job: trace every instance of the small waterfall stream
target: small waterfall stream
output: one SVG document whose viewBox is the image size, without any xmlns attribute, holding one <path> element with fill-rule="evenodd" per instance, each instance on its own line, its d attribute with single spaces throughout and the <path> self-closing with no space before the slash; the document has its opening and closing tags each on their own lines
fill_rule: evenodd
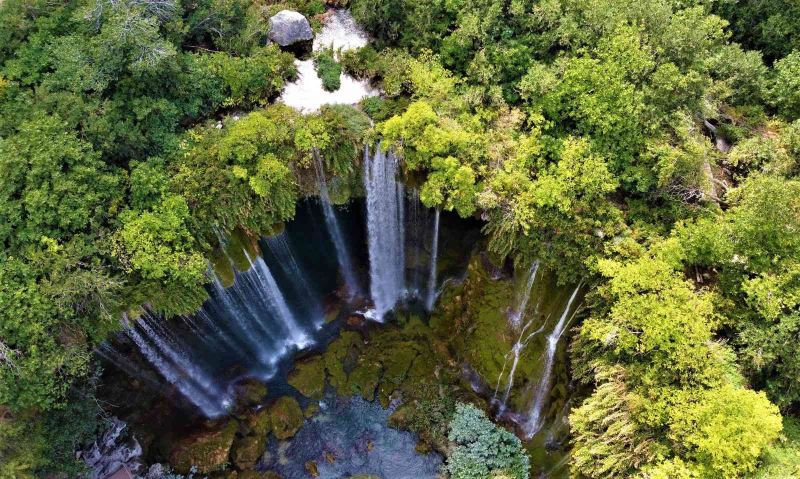
<svg viewBox="0 0 800 479">
<path fill-rule="evenodd" d="M 364 182 L 366 193 L 370 283 L 370 291 L 374 306 L 376 319 L 382 321 L 385 314 L 393 309 L 403 294 L 405 288 L 404 207 L 404 186 L 397 178 L 398 160 L 392 152 L 384 153 L 378 143 L 372 155 L 367 145 L 364 155 Z"/>
<path fill-rule="evenodd" d="M 266 243 L 271 254 L 275 257 L 282 268 L 284 274 L 290 279 L 290 283 L 294 288 L 295 293 L 304 299 L 302 306 L 303 312 L 315 319 L 315 325 L 318 329 L 324 321 L 324 316 L 322 306 L 319 302 L 314 300 L 318 296 L 305 277 L 306 273 L 302 270 L 294 253 L 287 239 L 286 231 L 279 235 L 267 238 Z"/>
<path fill-rule="evenodd" d="M 440 211 L 437 207 L 435 211 L 431 250 L 431 256 L 429 274 L 427 283 L 426 310 L 430 312 L 433 308 L 437 295 L 436 287 L 437 277 L 438 244 L 439 238 L 440 216 Z"/>
<path fill-rule="evenodd" d="M 498 379 L 493 398 L 493 402 L 498 404 L 498 415 L 502 415 L 507 408 L 507 404 L 514 384 L 514 380 L 521 353 L 533 338 L 542 332 L 546 326 L 547 320 L 536 330 L 526 335 L 536 318 L 541 298 L 537 298 L 536 308 L 530 319 L 521 329 L 517 340 L 508 354 Z M 521 321 L 525 317 L 530 295 L 538 273 L 540 262 L 536 260 L 529 269 L 525 285 L 525 289 L 517 294 L 517 304 L 509 312 L 509 318 L 516 318 L 516 321 L 512 320 L 514 327 L 518 327 Z M 502 399 L 498 400 L 497 398 L 501 382 L 504 375 L 509 358 L 512 358 L 512 364 L 507 377 L 506 387 Z"/>
<path fill-rule="evenodd" d="M 318 187 L 324 215 L 327 228 L 334 245 L 341 270 L 348 292 L 349 298 L 352 299 L 360 290 L 355 272 L 350 258 L 350 254 L 345 242 L 340 226 L 333 207 L 331 203 L 321 157 L 317 149 L 313 149 L 313 155 Z"/>
<path fill-rule="evenodd" d="M 543 424 L 543 419 L 542 414 L 544 406 L 548 398 L 548 394 L 551 386 L 554 362 L 556 352 L 559 341 L 575 314 L 572 306 L 583 283 L 579 283 L 574 290 L 567 303 L 559 320 L 550 334 L 547 338 L 546 349 L 544 353 L 544 358 L 541 377 L 534 387 L 533 403 L 528 414 L 528 418 L 523 425 L 526 437 L 531 438 L 540 430 Z"/>
</svg>

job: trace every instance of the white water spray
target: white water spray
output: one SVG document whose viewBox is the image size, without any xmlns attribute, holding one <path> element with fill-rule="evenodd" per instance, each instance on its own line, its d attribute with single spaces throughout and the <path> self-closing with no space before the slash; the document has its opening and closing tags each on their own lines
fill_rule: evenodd
<svg viewBox="0 0 800 479">
<path fill-rule="evenodd" d="M 314 161 L 320 198 L 328 232 L 334 245 L 342 274 L 348 291 L 349 298 L 352 299 L 360 290 L 356 276 L 344 238 L 332 205 L 330 200 L 328 188 L 321 157 L 316 147 L 313 151 Z"/>
<path fill-rule="evenodd" d="M 538 298 L 534 312 L 532 316 L 521 329 L 518 338 L 511 351 L 506 355 L 506 359 L 498 379 L 493 398 L 493 402 L 499 403 L 499 410 L 498 414 L 503 414 L 507 408 L 507 404 L 514 382 L 515 375 L 519 360 L 522 352 L 532 339 L 543 331 L 547 321 L 546 321 L 536 330 L 526 335 L 527 331 L 536 319 L 539 308 L 541 298 Z M 519 323 L 525 316 L 531 292 L 536 279 L 540 263 L 536 260 L 530 267 L 525 285 L 525 289 L 521 295 L 517 295 L 518 302 L 510 312 L 516 316 Z M 502 399 L 498 401 L 497 397 L 502 379 L 505 372 L 509 357 L 513 358 L 512 363 L 507 379 L 506 387 Z"/>
<path fill-rule="evenodd" d="M 365 146 L 364 160 L 364 182 L 367 200 L 367 215 L 370 285 L 370 292 L 374 305 L 376 318 L 381 322 L 386 313 L 394 308 L 404 291 L 405 260 L 404 255 L 404 191 L 402 183 L 396 179 L 398 164 L 398 160 L 392 152 L 384 153 L 379 144 L 372 155 L 368 146 Z"/>
<path fill-rule="evenodd" d="M 426 307 L 427 311 L 431 311 L 435 302 L 437 294 L 436 288 L 437 276 L 438 247 L 440 218 L 440 210 L 437 208 L 435 212 L 434 222 L 431 251 L 431 259 L 427 287 Z"/>
<path fill-rule="evenodd" d="M 534 400 L 526 421 L 523 426 L 527 438 L 533 437 L 541 428 L 543 423 L 542 413 L 551 385 L 555 355 L 560 338 L 576 312 L 572 310 L 572 306 L 583 283 L 579 283 L 576 287 L 569 299 L 565 308 L 558 322 L 548 337 L 542 371 L 542 374 L 534 389 Z"/>
</svg>

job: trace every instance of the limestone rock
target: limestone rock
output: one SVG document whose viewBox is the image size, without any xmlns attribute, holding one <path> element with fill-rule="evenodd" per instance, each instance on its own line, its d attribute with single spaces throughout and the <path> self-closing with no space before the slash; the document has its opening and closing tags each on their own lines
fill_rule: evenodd
<svg viewBox="0 0 800 479">
<path fill-rule="evenodd" d="M 282 10 L 269 19 L 269 28 L 268 35 L 269 39 L 284 47 L 292 45 L 299 42 L 309 41 L 313 39 L 313 32 L 309 23 L 305 16 L 298 12 L 290 10 Z"/>
<path fill-rule="evenodd" d="M 280 440 L 292 438 L 304 423 L 304 416 L 299 404 L 294 398 L 287 396 L 283 396 L 276 401 L 270 408 L 270 412 L 272 425 L 272 431 L 276 438 Z"/>
<path fill-rule="evenodd" d="M 194 465 L 197 473 L 206 474 L 220 469 L 228 460 L 229 453 L 238 427 L 237 421 L 231 419 L 219 427 L 200 431 L 183 438 L 174 445 L 169 456 L 169 462 L 177 473 L 188 474 Z"/>
</svg>

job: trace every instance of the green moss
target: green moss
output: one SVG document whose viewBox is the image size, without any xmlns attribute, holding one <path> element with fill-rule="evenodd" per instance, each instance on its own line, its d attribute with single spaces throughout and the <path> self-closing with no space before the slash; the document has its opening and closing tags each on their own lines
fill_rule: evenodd
<svg viewBox="0 0 800 479">
<path fill-rule="evenodd" d="M 221 248 L 217 248 L 212 254 L 211 259 L 211 263 L 215 273 L 224 287 L 229 287 L 233 285 L 235 277 L 234 268 L 231 262 L 224 252 Z"/>
<path fill-rule="evenodd" d="M 293 437 L 303 424 L 304 420 L 303 413 L 298 403 L 294 398 L 287 396 L 283 396 L 276 401 L 270 408 L 272 431 L 276 438 L 283 440 Z"/>
<path fill-rule="evenodd" d="M 255 466 L 257 461 L 266 450 L 266 441 L 267 437 L 264 435 L 254 435 L 252 436 L 246 436 L 235 441 L 231 451 L 231 461 L 238 469 L 251 469 Z"/>
<path fill-rule="evenodd" d="M 169 462 L 176 472 L 184 474 L 189 473 L 193 466 L 196 467 L 196 472 L 203 474 L 219 470 L 228 462 L 229 453 L 238 427 L 237 421 L 230 419 L 217 428 L 197 432 L 178 441 L 173 447 L 170 453 Z"/>
<path fill-rule="evenodd" d="M 322 357 L 317 356 L 300 362 L 296 364 L 288 377 L 288 383 L 306 397 L 319 400 L 323 398 L 325 387 L 325 365 Z"/>
<path fill-rule="evenodd" d="M 237 405 L 241 408 L 247 408 L 254 407 L 262 403 L 263 399 L 267 396 L 268 390 L 264 384 L 254 379 L 250 379 L 240 383 L 235 386 L 235 390 L 237 399 Z"/>
<path fill-rule="evenodd" d="M 509 309 L 519 302 L 517 295 L 523 292 L 528 280 L 528 271 L 521 267 L 513 279 L 494 280 L 486 269 L 490 264 L 485 256 L 477 254 L 470 260 L 467 277 L 461 287 L 447 290 L 440 301 L 431 321 L 432 328 L 443 342 L 447 343 L 459 362 L 467 363 L 489 384 L 493 386 L 499 383 L 500 389 L 507 387 L 513 357 L 511 352 L 521 333 L 519 328 L 512 326 L 509 320 Z M 520 411 L 532 398 L 526 397 L 529 381 L 535 381 L 541 372 L 540 357 L 546 345 L 546 336 L 560 316 L 569 292 L 556 286 L 554 278 L 540 267 L 533 286 L 527 308 L 522 323 L 530 322 L 525 334 L 530 334 L 544 326 L 540 333 L 529 337 L 526 347 L 522 351 L 515 371 L 514 382 L 510 397 L 510 406 Z M 560 407 L 559 401 L 550 401 L 551 406 Z"/>
<path fill-rule="evenodd" d="M 363 340 L 359 334 L 351 331 L 343 331 L 340 336 L 330 344 L 324 356 L 325 369 L 329 376 L 329 380 L 331 385 L 338 390 L 344 390 L 347 386 L 347 373 L 355 366 L 355 362 L 358 356 L 359 350 L 363 345 Z"/>
<path fill-rule="evenodd" d="M 370 401 L 375 398 L 375 393 L 383 368 L 381 362 L 366 354 L 362 354 L 358 359 L 355 367 L 348 376 L 347 387 L 344 393 L 359 394 L 365 399 Z"/>
<path fill-rule="evenodd" d="M 271 420 L 269 408 L 263 408 L 255 412 L 248 414 L 242 421 L 242 426 L 241 428 L 244 434 L 261 435 L 267 435 L 271 429 Z"/>
<path fill-rule="evenodd" d="M 236 270 L 241 271 L 246 271 L 251 267 L 247 255 L 251 258 L 255 258 L 261 254 L 258 244 L 258 237 L 243 230 L 237 228 L 228 237 L 224 250 L 221 251 L 223 257 L 233 264 Z"/>
</svg>

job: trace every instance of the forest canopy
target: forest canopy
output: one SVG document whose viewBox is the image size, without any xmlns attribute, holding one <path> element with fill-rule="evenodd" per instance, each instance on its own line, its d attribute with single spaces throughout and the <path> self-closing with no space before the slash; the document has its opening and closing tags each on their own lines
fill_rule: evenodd
<svg viewBox="0 0 800 479">
<path fill-rule="evenodd" d="M 292 218 L 299 198 L 316 195 L 312 153 L 320 151 L 336 202 L 360 195 L 361 151 L 379 140 L 403 159 L 403 174 L 419 178 L 423 204 L 481 220 L 489 251 L 522 266 L 538 259 L 556 271 L 561 282 L 584 280 L 589 291 L 586 317 L 573 333 L 570 353 L 577 394 L 570 418 L 573 477 L 702 478 L 774 477 L 763 471 L 799 470 L 798 456 L 775 451 L 796 446 L 800 363 L 794 347 L 800 337 L 800 8 L 790 0 L 491 0 L 473 1 L 352 0 L 343 2 L 375 41 L 336 60 L 327 50 L 314 58 L 327 72 L 326 88 L 336 89 L 339 69 L 381 87 L 382 95 L 353 106 L 327 106 L 307 116 L 274 101 L 286 83 L 295 78 L 294 55 L 267 41 L 268 16 L 288 6 L 312 18 L 326 9 L 321 1 L 251 2 L 246 0 L 150 1 L 66 0 L 4 0 L 0 5 L 0 473 L 0 477 L 39 477 L 80 472 L 74 449 L 92 441 L 103 416 L 94 398 L 99 366 L 91 351 L 147 307 L 165 317 L 192 312 L 203 303 L 219 231 L 263 234 Z M 463 422 L 487 421 L 479 412 L 461 408 Z M 514 438 L 498 429 L 490 440 L 509 444 Z M 525 467 L 528 458 L 515 458 L 511 469 Z"/>
</svg>

